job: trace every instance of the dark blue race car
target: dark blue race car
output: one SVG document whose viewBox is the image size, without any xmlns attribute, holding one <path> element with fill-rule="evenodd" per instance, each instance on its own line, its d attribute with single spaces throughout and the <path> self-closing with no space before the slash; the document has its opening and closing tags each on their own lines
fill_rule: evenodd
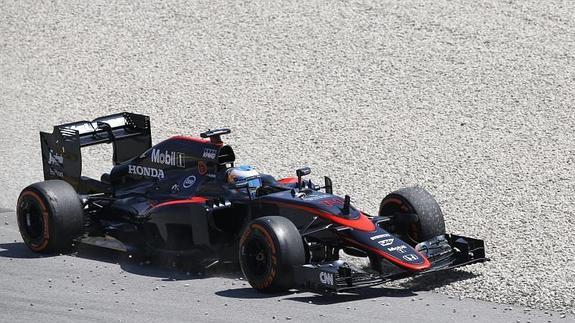
<svg viewBox="0 0 575 323">
<path fill-rule="evenodd" d="M 33 184 L 23 190 L 18 200 L 17 213 L 19 227 L 23 240 L 32 251 L 40 253 L 59 253 L 68 251 L 79 243 L 92 244 L 127 251 L 145 256 L 161 255 L 207 268 L 221 262 L 238 262 L 252 287 L 265 292 L 299 289 L 330 293 L 378 284 L 387 281 L 461 266 L 486 260 L 483 241 L 445 233 L 443 214 L 434 197 L 422 188 L 414 187 L 399 189 L 383 198 L 377 216 L 368 215 L 351 205 L 349 196 L 340 197 L 332 194 L 332 182 L 327 176 L 320 186 L 303 178 L 311 172 L 309 168 L 298 169 L 295 177 L 278 179 L 258 172 L 250 166 L 236 166 L 234 149 L 222 142 L 221 136 L 230 133 L 229 129 L 210 130 L 201 134 L 201 138 L 175 136 L 152 146 L 149 117 L 131 113 L 122 113 L 96 119 L 55 126 L 53 133 L 40 133 L 45 181 Z M 83 177 L 81 148 L 104 143 L 112 144 L 114 168 L 99 179 Z M 369 268 L 357 268 L 340 259 L 340 251 L 350 256 L 369 258 Z"/>
</svg>

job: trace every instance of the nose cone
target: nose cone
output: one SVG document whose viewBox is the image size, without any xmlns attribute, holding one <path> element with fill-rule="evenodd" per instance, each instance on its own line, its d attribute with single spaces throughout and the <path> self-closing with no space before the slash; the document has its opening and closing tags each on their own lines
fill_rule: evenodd
<svg viewBox="0 0 575 323">
<path fill-rule="evenodd" d="M 423 255 L 417 251 L 412 247 L 397 237 L 378 227 L 376 231 L 370 232 L 350 231 L 345 233 L 346 235 L 345 240 L 351 244 L 376 254 L 395 265 L 403 269 L 413 272 L 418 272 L 423 271 L 431 267 L 429 260 Z"/>
</svg>

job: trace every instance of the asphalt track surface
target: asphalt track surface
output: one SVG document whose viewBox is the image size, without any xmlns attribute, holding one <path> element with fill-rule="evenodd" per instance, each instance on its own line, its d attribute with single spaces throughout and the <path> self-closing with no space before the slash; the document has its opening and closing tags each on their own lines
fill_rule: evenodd
<svg viewBox="0 0 575 323">
<path fill-rule="evenodd" d="M 151 115 L 155 142 L 177 134 L 194 135 L 209 128 L 230 127 L 234 132 L 224 139 L 235 148 L 239 164 L 250 164 L 279 177 L 292 175 L 297 167 L 310 166 L 316 179 L 324 175 L 332 176 L 337 194 L 350 194 L 356 206 L 374 214 L 383 195 L 402 186 L 421 185 L 433 193 L 445 211 L 448 231 L 486 239 L 491 262 L 462 269 L 446 287 L 435 281 L 428 281 L 424 298 L 461 297 L 570 314 L 575 308 L 575 170 L 575 3 L 571 1 L 439 1 L 311 2 L 160 2 L 98 1 L 67 3 L 56 1 L 4 1 L 0 3 L 0 181 L 2 188 L 0 207 L 13 210 L 20 189 L 42 179 L 38 130 L 50 130 L 52 125 L 127 110 Z M 84 156 L 84 173 L 96 177 L 111 167 L 109 146 L 89 149 Z M 35 295 L 23 286 L 35 283 L 4 271 L 11 263 L 2 258 L 2 288 Z M 47 260 L 47 268 L 61 260 L 57 257 L 16 261 L 12 273 L 24 272 Z M 192 289 L 213 296 L 222 287 Z M 406 289 L 423 283 L 406 281 L 395 285 Z M 190 282 L 196 284 L 220 283 L 215 278 Z M 148 279 L 134 275 L 135 287 Z M 43 272 L 29 278 L 43 280 Z"/>
<path fill-rule="evenodd" d="M 322 296 L 310 293 L 290 293 L 278 295 L 266 295 L 255 292 L 242 278 L 241 274 L 232 268 L 215 272 L 206 277 L 154 266 L 125 261 L 115 253 L 82 249 L 73 256 L 39 257 L 31 252 L 20 242 L 17 225 L 2 225 L 0 229 L 0 261 L 2 265 L 2 280 L 0 292 L 1 321 L 10 322 L 29 321 L 33 319 L 49 322 L 71 321 L 75 322 L 88 321 L 221 322 L 271 322 L 275 321 L 340 322 L 344 321 L 437 322 L 455 321 L 462 322 L 530 322 L 566 321 L 560 313 L 539 311 L 466 299 L 461 299 L 430 292 L 401 288 L 371 288 L 355 294 L 343 294 L 335 296 Z M 7 213 L 11 219 L 15 213 Z"/>
</svg>

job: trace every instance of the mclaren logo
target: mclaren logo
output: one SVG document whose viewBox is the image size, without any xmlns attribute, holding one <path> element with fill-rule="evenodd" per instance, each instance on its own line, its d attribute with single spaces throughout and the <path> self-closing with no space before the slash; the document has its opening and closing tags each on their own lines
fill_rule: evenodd
<svg viewBox="0 0 575 323">
<path fill-rule="evenodd" d="M 334 285 L 334 277 L 332 273 L 324 272 L 320 272 L 319 276 L 321 283 L 328 285 Z"/>
<path fill-rule="evenodd" d="M 384 246 L 384 247 L 392 244 L 394 240 L 395 239 L 391 238 L 389 239 L 385 239 L 377 242 L 382 246 Z"/>
<path fill-rule="evenodd" d="M 170 152 L 166 150 L 165 152 L 161 152 L 161 150 L 157 149 L 152 149 L 151 160 L 153 163 L 171 166 L 176 166 L 181 168 L 185 168 L 184 154 L 179 152 Z"/>
</svg>

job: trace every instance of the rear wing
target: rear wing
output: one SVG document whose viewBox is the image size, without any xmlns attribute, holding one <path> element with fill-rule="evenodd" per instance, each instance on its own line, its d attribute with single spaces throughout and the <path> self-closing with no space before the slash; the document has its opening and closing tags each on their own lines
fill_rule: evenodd
<svg viewBox="0 0 575 323">
<path fill-rule="evenodd" d="M 100 182 L 82 177 L 82 161 L 81 148 L 104 143 L 113 143 L 113 164 L 119 164 L 136 156 L 140 155 L 151 147 L 151 133 L 149 116 L 124 112 L 98 118 L 92 121 L 83 121 L 65 124 L 54 127 L 53 133 L 40 132 L 44 176 L 45 180 L 54 179 L 63 179 L 75 187 L 77 191 L 86 193 L 96 190 L 90 182 Z"/>
</svg>

